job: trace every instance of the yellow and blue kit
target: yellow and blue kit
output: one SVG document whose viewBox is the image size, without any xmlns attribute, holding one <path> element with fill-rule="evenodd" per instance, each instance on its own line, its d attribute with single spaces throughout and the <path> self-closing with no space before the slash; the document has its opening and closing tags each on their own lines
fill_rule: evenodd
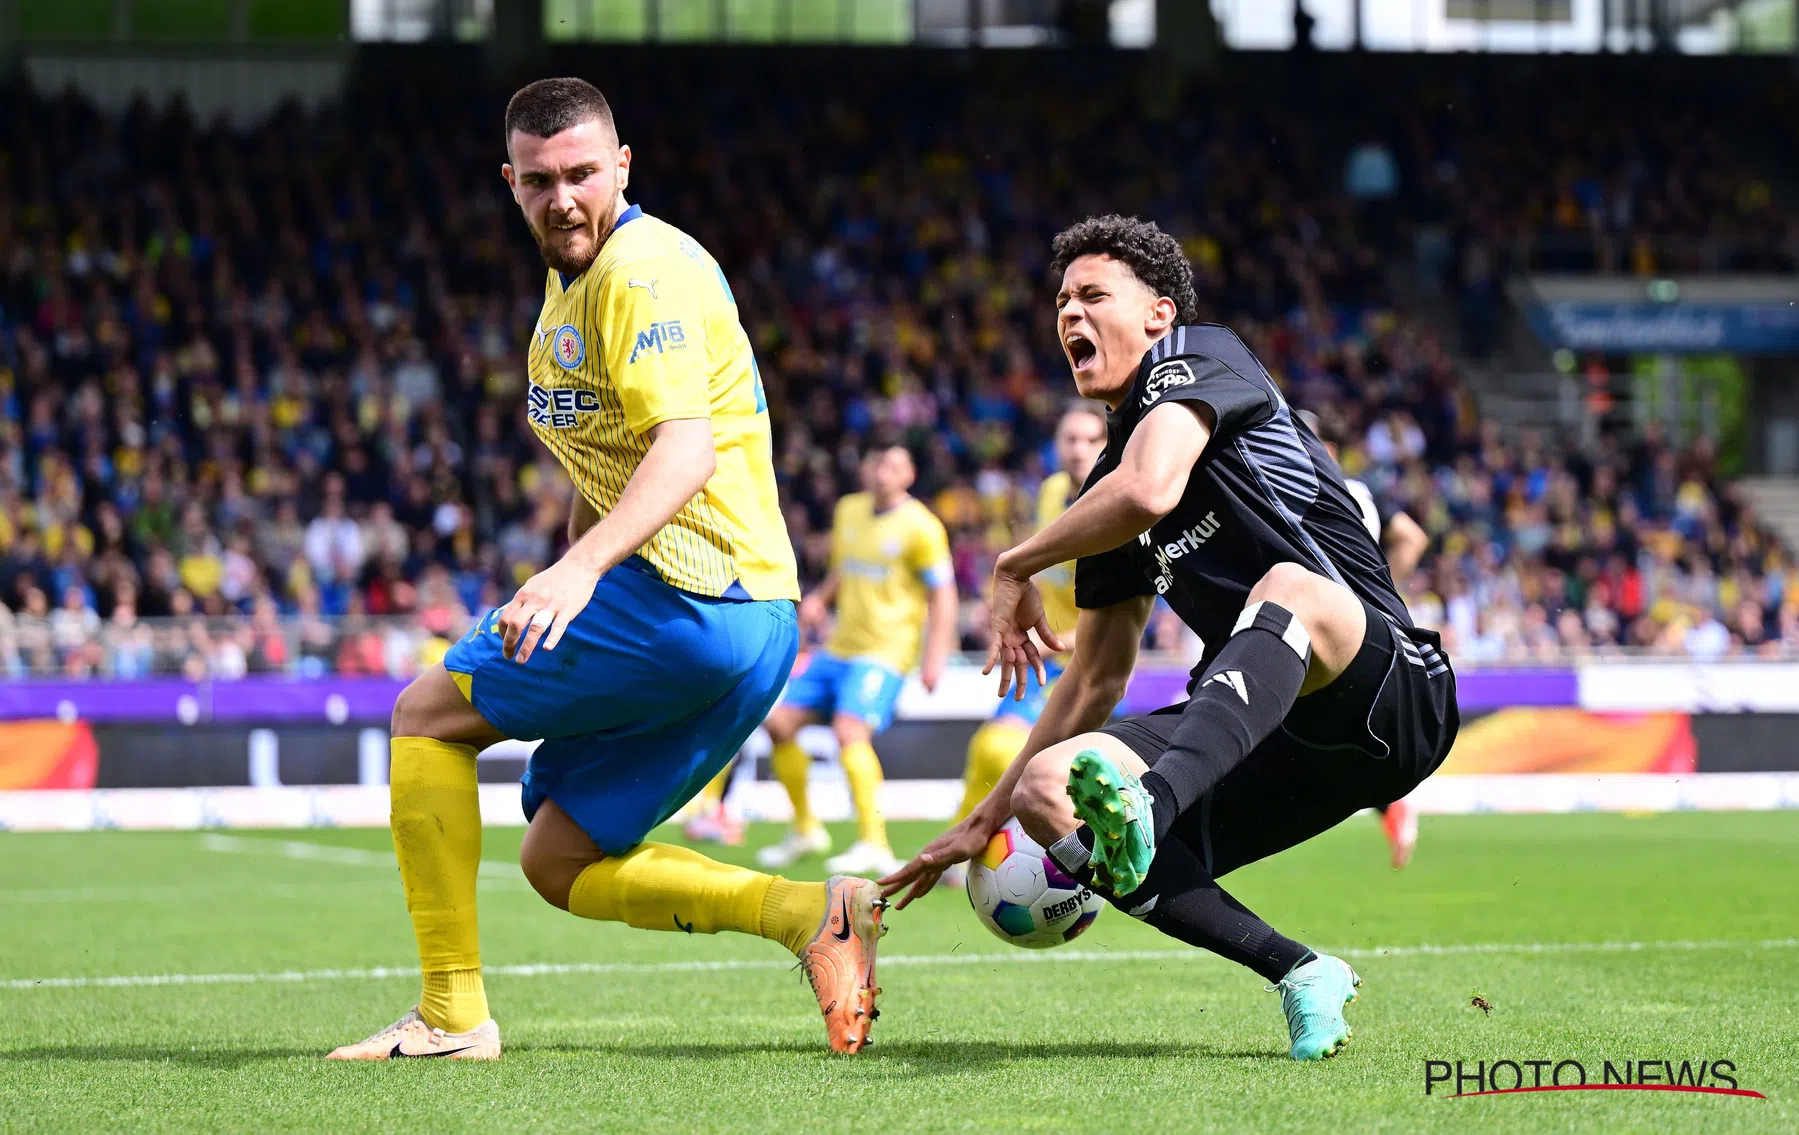
<svg viewBox="0 0 1799 1135">
<path fill-rule="evenodd" d="M 1034 576 L 1051 628 L 1060 635 L 1071 634 L 1079 617 L 1074 592 L 1074 563 L 1061 563 L 1043 571 Z M 1026 728 L 1034 726 L 1047 702 L 1049 692 L 1066 667 L 1070 653 L 1065 652 L 1045 658 L 1046 684 L 1027 689 L 1023 700 L 1002 699 L 992 716 L 993 720 L 1015 719 Z M 1041 530 L 1065 512 L 1079 488 L 1066 472 L 1058 472 L 1044 479 L 1039 489 L 1036 513 L 1036 529 Z"/>
<path fill-rule="evenodd" d="M 777 700 L 797 654 L 797 571 L 777 499 L 767 407 L 757 367 L 727 282 L 718 264 L 690 237 L 633 205 L 621 215 L 593 264 L 577 277 L 549 271 L 541 315 L 529 350 L 528 422 L 602 518 L 612 509 L 649 448 L 651 428 L 670 419 L 710 418 L 715 440 L 717 468 L 703 489 L 633 556 L 605 575 L 554 651 L 537 650 L 524 665 L 503 656 L 496 611 L 490 612 L 443 660 L 473 705 L 496 728 L 517 739 L 544 739 L 531 758 L 522 785 L 526 817 L 551 798 L 610 856 L 629 850 L 705 785 L 735 753 Z"/>
<path fill-rule="evenodd" d="M 782 700 L 827 719 L 838 713 L 862 720 L 877 732 L 890 726 L 904 676 L 917 662 L 932 590 L 953 580 L 947 534 L 942 523 L 923 503 L 909 496 L 887 511 L 877 513 L 871 493 L 853 493 L 841 498 L 834 511 L 831 566 L 838 578 L 835 631 L 824 649 L 789 687 Z"/>
</svg>

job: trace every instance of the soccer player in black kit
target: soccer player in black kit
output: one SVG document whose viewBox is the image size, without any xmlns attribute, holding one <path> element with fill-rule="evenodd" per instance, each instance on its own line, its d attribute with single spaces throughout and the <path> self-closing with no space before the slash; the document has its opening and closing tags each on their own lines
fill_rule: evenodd
<svg viewBox="0 0 1799 1135">
<path fill-rule="evenodd" d="M 1360 980 L 1346 963 L 1284 936 L 1226 892 L 1217 881 L 1237 868 L 1299 844 L 1362 809 L 1404 797 L 1442 762 L 1459 728 L 1454 677 L 1435 634 L 1415 628 L 1336 465 L 1239 338 L 1222 325 L 1198 324 L 1191 270 L 1176 241 L 1149 222 L 1109 215 L 1077 223 L 1054 239 L 1058 332 L 1081 394 L 1110 406 L 1106 451 L 1075 502 L 1061 517 L 998 559 L 993 576 L 989 671 L 998 668 L 1002 695 L 1042 672 L 1039 644 L 1060 650 L 1030 576 L 1052 565 L 1076 559 L 1077 631 L 1073 658 L 1016 761 L 976 810 L 882 883 L 888 895 L 910 887 L 899 906 L 928 890 L 947 866 L 974 857 L 1011 815 L 1063 865 L 1121 909 L 1172 936 L 1248 966 L 1281 992 L 1294 1059 L 1332 1056 L 1350 1035 L 1342 1013 Z M 1107 725 L 1131 676 L 1144 626 L 1159 594 L 1205 644 L 1185 703 Z"/>
</svg>

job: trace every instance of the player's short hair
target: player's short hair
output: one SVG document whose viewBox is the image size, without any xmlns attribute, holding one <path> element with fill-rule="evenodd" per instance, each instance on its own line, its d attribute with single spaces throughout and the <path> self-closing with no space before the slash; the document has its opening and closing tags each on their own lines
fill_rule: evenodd
<svg viewBox="0 0 1799 1135">
<path fill-rule="evenodd" d="M 1108 411 L 1104 404 L 1096 400 L 1078 398 L 1069 400 L 1064 406 L 1060 418 L 1075 413 L 1086 413 L 1097 417 L 1103 422 L 1107 421 Z"/>
<path fill-rule="evenodd" d="M 1085 255 L 1107 255 L 1123 263 L 1159 297 L 1169 297 L 1176 305 L 1176 323 L 1186 325 L 1198 319 L 1198 299 L 1194 288 L 1192 268 L 1178 242 L 1151 221 L 1113 214 L 1086 218 L 1062 231 L 1053 239 L 1051 273 L 1059 278 L 1073 261 Z"/>
<path fill-rule="evenodd" d="M 601 92 L 585 80 L 573 76 L 537 80 L 518 90 L 508 102 L 504 118 L 505 136 L 508 145 L 514 132 L 521 132 L 538 138 L 548 138 L 588 120 L 599 120 L 616 138 L 616 127 L 609 104 Z"/>
<path fill-rule="evenodd" d="M 904 451 L 917 467 L 919 463 L 917 455 L 903 437 L 882 433 L 865 442 L 861 455 L 861 460 L 868 461 L 878 458 L 890 450 L 898 449 Z"/>
</svg>

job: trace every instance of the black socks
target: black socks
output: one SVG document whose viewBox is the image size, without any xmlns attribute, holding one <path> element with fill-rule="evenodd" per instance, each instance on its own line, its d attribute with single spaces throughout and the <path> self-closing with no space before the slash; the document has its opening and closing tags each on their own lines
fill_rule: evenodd
<svg viewBox="0 0 1799 1135">
<path fill-rule="evenodd" d="M 1154 824 L 1158 847 L 1179 814 L 1191 807 L 1280 725 L 1296 701 L 1310 661 L 1310 636 L 1290 610 L 1270 601 L 1258 601 L 1245 607 L 1232 634 L 1203 675 L 1172 733 L 1167 750 L 1141 779 L 1155 801 Z"/>
<path fill-rule="evenodd" d="M 1159 841 L 1156 856 L 1146 879 L 1132 894 L 1120 898 L 1093 887 L 1119 909 L 1146 922 L 1179 941 L 1208 950 L 1250 968 L 1270 982 L 1277 982 L 1311 953 L 1305 946 L 1281 935 L 1222 888 L 1206 870 L 1194 852 L 1177 837 Z M 1065 871 L 1088 886 L 1093 886 L 1090 862 L 1093 834 L 1084 824 L 1049 848 L 1050 854 Z"/>
</svg>

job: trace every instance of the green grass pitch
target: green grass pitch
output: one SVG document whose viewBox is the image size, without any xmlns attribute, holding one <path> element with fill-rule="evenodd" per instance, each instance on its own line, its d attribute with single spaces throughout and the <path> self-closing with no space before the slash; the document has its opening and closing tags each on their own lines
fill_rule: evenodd
<svg viewBox="0 0 1799 1135">
<path fill-rule="evenodd" d="M 881 967 L 884 1011 L 871 1052 L 852 1059 L 829 1054 L 805 983 L 775 946 L 739 936 L 686 937 L 583 922 L 542 904 L 516 873 L 517 828 L 487 831 L 481 907 L 488 989 L 508 1050 L 501 1064 L 326 1065 L 318 1056 L 399 1016 L 417 995 L 411 967 L 414 951 L 385 832 L 0 834 L 0 1130 L 111 1130 L 1120 1131 L 1799 1131 L 1799 813 L 1778 813 L 1426 818 L 1415 865 L 1390 872 L 1376 822 L 1366 817 L 1229 880 L 1233 892 L 1288 933 L 1318 947 L 1342 949 L 1366 980 L 1345 1054 L 1319 1066 L 1289 1063 L 1278 1000 L 1250 973 L 1179 946 L 1112 910 L 1073 946 L 1040 954 L 1008 948 L 981 929 L 960 894 L 941 892 L 892 918 Z M 1426 1060 L 1581 1060 L 1596 1080 L 1603 1060 L 1734 1061 L 1738 1082 L 1768 1099 L 1659 1092 L 1540 1093 L 1453 1099 L 1423 1094 Z M 27 984 L 37 979 L 183 975 L 181 983 Z M 922 844 L 936 825 L 896 828 L 902 852 Z"/>
</svg>

